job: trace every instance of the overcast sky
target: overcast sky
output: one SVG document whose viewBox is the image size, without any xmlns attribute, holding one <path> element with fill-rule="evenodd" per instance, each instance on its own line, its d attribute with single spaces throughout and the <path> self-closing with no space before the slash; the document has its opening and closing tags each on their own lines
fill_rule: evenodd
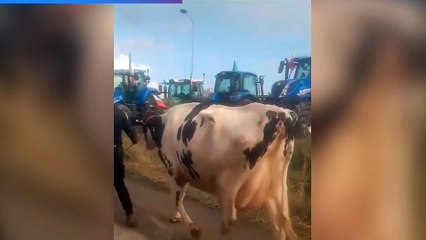
<svg viewBox="0 0 426 240">
<path fill-rule="evenodd" d="M 199 0 L 193 1 L 184 0 L 184 4 L 144 5 L 115 5 L 115 48 L 114 52 L 115 60 L 115 66 L 120 65 L 129 66 L 125 62 L 126 56 L 131 52 L 134 66 L 143 68 L 149 67 L 152 80 L 156 82 L 173 78 L 189 78 L 191 66 L 191 21 L 178 11 L 182 8 L 187 9 L 195 24 L 194 79 L 202 79 L 202 74 L 206 73 L 206 86 L 211 88 L 214 84 L 214 75 L 223 70 L 231 70 L 235 59 L 240 70 L 253 72 L 259 75 L 265 75 L 265 92 L 270 91 L 272 83 L 283 78 L 277 73 L 279 61 L 287 57 L 291 57 L 294 52 L 296 56 L 305 56 L 311 53 L 310 17 L 311 1 L 303 0 L 287 0 L 263 1 Z"/>
</svg>

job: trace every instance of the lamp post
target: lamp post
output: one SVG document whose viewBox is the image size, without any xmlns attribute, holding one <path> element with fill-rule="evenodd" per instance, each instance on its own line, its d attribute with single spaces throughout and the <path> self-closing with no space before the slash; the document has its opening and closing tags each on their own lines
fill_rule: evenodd
<svg viewBox="0 0 426 240">
<path fill-rule="evenodd" d="M 188 14 L 187 10 L 183 9 L 181 9 L 180 12 L 188 17 L 191 22 L 192 26 L 192 46 L 191 63 L 191 70 L 190 79 L 192 83 L 193 70 L 193 66 L 194 52 L 194 23 L 192 19 Z"/>
</svg>

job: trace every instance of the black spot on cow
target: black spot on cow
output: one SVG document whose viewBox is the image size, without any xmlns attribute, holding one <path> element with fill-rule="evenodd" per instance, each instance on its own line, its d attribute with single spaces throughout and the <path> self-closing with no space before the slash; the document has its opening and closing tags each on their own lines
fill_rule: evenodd
<svg viewBox="0 0 426 240">
<path fill-rule="evenodd" d="M 251 170 L 255 165 L 257 160 L 265 154 L 270 144 L 271 144 L 275 137 L 275 133 L 277 132 L 276 126 L 280 120 L 278 116 L 277 112 L 271 111 L 267 111 L 266 116 L 268 117 L 268 121 L 265 125 L 263 131 L 263 136 L 264 134 L 262 141 L 258 143 L 252 148 L 248 148 L 243 151 L 249 164 Z"/>
<path fill-rule="evenodd" d="M 182 131 L 182 127 L 181 125 L 178 129 L 177 136 L 177 140 L 180 141 Z"/>
<path fill-rule="evenodd" d="M 267 116 L 269 120 L 277 117 L 277 112 L 276 112 L 269 110 L 266 112 L 266 116 Z"/>
<path fill-rule="evenodd" d="M 190 176 L 194 179 L 200 179 L 200 176 L 197 171 L 193 168 L 192 153 L 192 152 L 188 150 L 189 151 L 182 150 L 182 155 L 181 155 L 178 153 L 177 153 L 180 163 L 186 167 Z"/>
<path fill-rule="evenodd" d="M 168 173 L 171 177 L 173 174 L 173 165 L 171 161 L 165 157 L 162 153 L 160 149 L 158 152 L 158 154 L 160 158 L 160 159 L 164 165 L 167 170 Z"/>
<path fill-rule="evenodd" d="M 176 207 L 178 207 L 180 198 L 180 191 L 176 191 L 176 196 L 175 201 Z"/>
<path fill-rule="evenodd" d="M 188 121 L 183 125 L 182 136 L 182 140 L 186 147 L 187 145 L 188 147 L 188 142 L 192 139 L 195 133 L 197 125 L 197 122 L 193 121 Z"/>
<path fill-rule="evenodd" d="M 197 123 L 193 120 L 202 110 L 206 109 L 213 104 L 209 102 L 207 103 L 201 103 L 195 106 L 187 116 L 186 116 L 184 120 L 184 124 L 180 126 L 178 130 L 177 136 L 178 142 L 182 136 L 182 140 L 186 147 L 188 144 L 192 139 L 195 133 L 197 127 Z M 204 123 L 204 119 L 203 119 L 200 128 Z"/>
<path fill-rule="evenodd" d="M 202 110 L 206 109 L 212 105 L 212 103 L 210 102 L 204 102 L 206 103 L 201 103 L 195 106 L 187 116 L 186 115 L 185 121 L 191 120 L 192 121 L 195 116 L 197 116 Z"/>
<path fill-rule="evenodd" d="M 158 150 L 158 155 L 161 161 L 167 170 L 168 165 L 167 167 L 167 165 L 164 158 L 162 153 L 161 150 Z"/>
<path fill-rule="evenodd" d="M 166 160 L 168 163 L 169 164 L 167 170 L 169 175 L 172 176 L 173 176 L 173 166 L 171 162 L 166 158 Z"/>
<path fill-rule="evenodd" d="M 157 147 L 161 149 L 162 145 L 161 143 L 165 127 L 165 125 L 162 120 L 161 116 L 159 116 L 157 117 L 152 118 L 147 122 L 146 123 L 146 127 L 150 132 L 155 143 Z M 145 133 L 145 137 L 146 139 L 146 135 Z"/>
<path fill-rule="evenodd" d="M 278 113 L 278 117 L 281 121 L 285 122 L 286 120 L 286 116 L 284 112 L 280 112 Z"/>
</svg>

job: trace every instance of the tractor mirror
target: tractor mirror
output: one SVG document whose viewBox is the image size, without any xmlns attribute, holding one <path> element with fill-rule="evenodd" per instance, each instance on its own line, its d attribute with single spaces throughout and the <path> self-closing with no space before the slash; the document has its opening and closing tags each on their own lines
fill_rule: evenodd
<svg viewBox="0 0 426 240">
<path fill-rule="evenodd" d="M 278 72 L 279 74 L 283 72 L 285 64 L 285 61 L 281 61 L 279 67 Z"/>
<path fill-rule="evenodd" d="M 159 86 L 159 91 L 162 92 L 163 92 L 163 85 L 161 83 Z"/>
</svg>

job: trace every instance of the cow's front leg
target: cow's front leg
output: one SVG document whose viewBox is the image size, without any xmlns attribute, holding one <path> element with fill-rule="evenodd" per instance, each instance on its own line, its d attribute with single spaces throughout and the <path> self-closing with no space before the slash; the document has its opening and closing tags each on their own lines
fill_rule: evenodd
<svg viewBox="0 0 426 240">
<path fill-rule="evenodd" d="M 175 182 L 172 184 L 171 193 L 173 201 L 174 211 L 175 209 L 175 215 L 174 220 L 175 218 L 178 222 L 182 218 L 184 222 L 190 229 L 191 236 L 195 239 L 200 239 L 201 233 L 201 231 L 198 225 L 194 223 L 187 213 L 183 205 L 183 201 L 186 194 L 187 189 L 189 185 L 189 183 L 185 183 L 182 185 Z"/>
</svg>

